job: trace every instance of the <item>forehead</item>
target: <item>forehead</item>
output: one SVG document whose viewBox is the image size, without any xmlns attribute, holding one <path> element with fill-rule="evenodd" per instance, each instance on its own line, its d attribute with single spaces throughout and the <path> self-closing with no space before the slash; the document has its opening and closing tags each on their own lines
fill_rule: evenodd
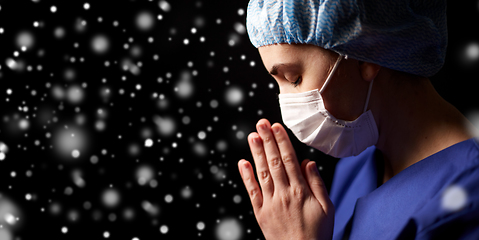
<svg viewBox="0 0 479 240">
<path fill-rule="evenodd" d="M 297 64 L 303 64 L 322 62 L 331 58 L 335 58 L 333 52 L 322 48 L 317 46 L 306 44 L 277 44 L 265 46 L 258 48 L 260 54 L 264 64 L 267 69 L 271 68 L 273 65 L 282 63 Z"/>
</svg>

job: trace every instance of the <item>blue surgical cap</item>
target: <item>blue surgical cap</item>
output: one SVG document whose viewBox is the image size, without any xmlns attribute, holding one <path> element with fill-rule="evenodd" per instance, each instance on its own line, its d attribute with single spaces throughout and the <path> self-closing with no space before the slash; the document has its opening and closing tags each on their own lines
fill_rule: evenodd
<svg viewBox="0 0 479 240">
<path fill-rule="evenodd" d="M 248 5 L 246 23 L 249 37 L 253 45 L 257 47 L 281 43 L 312 44 L 358 60 L 377 64 L 384 67 L 425 77 L 429 77 L 437 73 L 443 65 L 447 46 L 446 6 L 445 0 L 251 0 Z"/>
</svg>

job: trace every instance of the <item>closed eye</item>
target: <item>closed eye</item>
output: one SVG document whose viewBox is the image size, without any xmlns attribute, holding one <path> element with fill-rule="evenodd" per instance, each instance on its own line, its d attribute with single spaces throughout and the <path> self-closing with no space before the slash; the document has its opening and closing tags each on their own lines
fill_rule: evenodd
<svg viewBox="0 0 479 240">
<path fill-rule="evenodd" d="M 301 83 L 302 79 L 303 78 L 299 77 L 298 78 L 295 82 L 291 82 L 291 85 L 292 83 L 294 87 L 296 87 Z"/>
</svg>

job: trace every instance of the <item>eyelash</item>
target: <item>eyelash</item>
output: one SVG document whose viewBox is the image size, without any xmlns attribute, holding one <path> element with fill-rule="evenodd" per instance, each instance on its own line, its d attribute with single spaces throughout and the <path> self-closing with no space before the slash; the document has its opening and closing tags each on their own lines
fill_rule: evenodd
<svg viewBox="0 0 479 240">
<path fill-rule="evenodd" d="M 300 83 L 302 79 L 300 78 L 302 77 L 298 77 L 298 78 L 295 82 L 291 82 L 291 85 L 292 83 L 294 87 L 297 87 Z"/>
</svg>

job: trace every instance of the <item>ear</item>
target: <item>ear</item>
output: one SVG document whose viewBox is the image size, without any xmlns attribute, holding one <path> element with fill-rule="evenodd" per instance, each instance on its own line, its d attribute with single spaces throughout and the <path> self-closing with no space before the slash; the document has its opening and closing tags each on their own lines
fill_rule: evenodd
<svg viewBox="0 0 479 240">
<path fill-rule="evenodd" d="M 372 81 L 378 75 L 379 71 L 381 68 L 382 67 L 378 65 L 373 63 L 365 62 L 361 62 L 360 60 L 359 64 L 361 75 L 363 79 L 364 80 L 368 82 Z"/>
</svg>

